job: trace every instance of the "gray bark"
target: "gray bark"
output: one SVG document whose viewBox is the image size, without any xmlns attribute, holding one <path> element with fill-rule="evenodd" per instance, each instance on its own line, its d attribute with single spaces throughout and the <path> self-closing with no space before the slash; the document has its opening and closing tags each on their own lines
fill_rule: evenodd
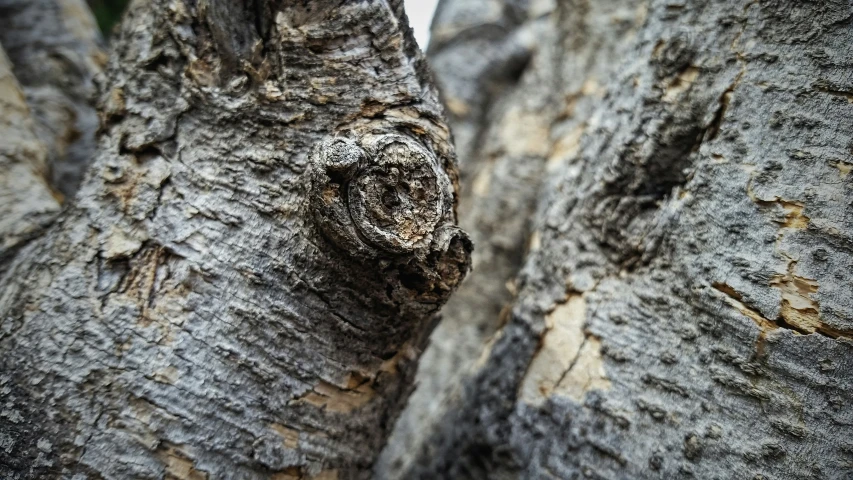
<svg viewBox="0 0 853 480">
<path fill-rule="evenodd" d="M 95 152 L 95 131 L 99 122 L 94 108 L 95 92 L 94 79 L 101 72 L 106 59 L 100 34 L 85 0 L 2 0 L 0 4 L 0 41 L 12 61 L 14 75 L 21 84 L 35 121 L 35 132 L 47 150 L 48 178 L 52 186 L 66 197 L 71 197 L 76 191 Z"/>
<path fill-rule="evenodd" d="M 0 47 L 0 138 L 4 139 L 0 144 L 0 268 L 10 261 L 16 252 L 30 240 L 38 236 L 54 219 L 60 208 L 57 196 L 47 182 L 48 171 L 46 150 L 35 134 L 36 128 L 26 101 L 24 93 L 12 72 L 12 66 L 4 51 Z"/>
<path fill-rule="evenodd" d="M 457 388 L 478 357 L 484 344 L 506 320 L 514 288 L 513 281 L 524 258 L 530 236 L 538 186 L 546 166 L 548 124 L 553 116 L 549 90 L 538 84 L 546 79 L 521 74 L 535 69 L 531 62 L 541 61 L 541 57 L 531 57 L 535 41 L 551 34 L 535 10 L 528 12 L 518 6 L 500 1 L 487 0 L 479 2 L 442 2 L 437 10 L 428 55 L 446 106 L 460 161 L 460 225 L 470 233 L 476 247 L 472 257 L 473 271 L 442 310 L 442 320 L 430 338 L 430 345 L 421 360 L 415 389 L 377 467 L 378 477 L 396 477 L 404 473 L 412 456 L 429 436 L 428 432 L 443 416 L 448 397 L 458 393 Z"/>
<path fill-rule="evenodd" d="M 472 371 L 459 379 L 440 382 L 429 376 L 449 368 L 428 349 L 419 371 L 430 387 L 446 392 L 428 411 L 407 411 L 380 463 L 379 478 L 816 478 L 839 479 L 853 476 L 853 282 L 853 202 L 850 47 L 853 42 L 853 5 L 847 1 L 704 2 L 630 1 L 502 2 L 446 0 L 433 28 L 439 43 L 430 53 L 456 130 L 459 121 L 463 201 L 496 185 L 490 205 L 459 211 L 473 238 L 494 238 L 494 224 L 515 184 L 537 199 L 528 226 L 510 222 L 501 232 L 516 253 L 524 249 L 517 236 L 532 229 L 506 322 L 487 343 Z M 477 73 L 465 78 L 458 71 L 502 71 L 497 46 L 525 28 L 536 32 L 530 60 L 514 82 L 489 91 Z M 501 296 L 488 295 L 491 315 L 472 315 L 448 307 L 442 328 L 495 328 Z M 491 262 L 480 270 L 477 250 L 472 274 L 459 296 L 472 284 L 496 289 L 505 280 Z M 471 363 L 471 342 L 445 335 L 432 348 L 443 354 L 461 344 L 456 363 Z M 463 45 L 477 45 L 487 66 L 477 65 Z M 511 154 L 532 144 L 545 153 L 528 156 Z M 521 20 L 509 21 L 506 13 L 521 8 Z M 501 135 L 490 135 L 509 124 L 518 126 Z M 463 175 L 465 171 L 488 171 L 485 177 Z M 437 396 L 429 389 L 413 398 Z"/>
<path fill-rule="evenodd" d="M 439 309 L 469 269 L 470 240 L 455 225 L 455 157 L 439 102 L 399 1 L 347 2 L 257 2 L 154 0 L 133 3 L 114 39 L 99 98 L 100 134 L 97 154 L 75 199 L 42 237 L 19 242 L 15 256 L 0 274 L 0 478 L 365 478 L 411 388 L 415 365 Z"/>
<path fill-rule="evenodd" d="M 14 478 L 367 478 L 411 389 L 417 361 L 440 308 L 468 270 L 471 243 L 454 224 L 457 195 L 462 224 L 477 244 L 473 273 L 449 302 L 417 374 L 419 385 L 372 474 L 377 478 L 847 478 L 853 475 L 853 194 L 851 57 L 853 6 L 849 1 L 691 2 L 444 0 L 437 15 L 430 54 L 460 156 L 459 174 L 436 92 L 406 25 L 401 2 L 256 2 L 137 0 L 116 39 L 99 97 L 100 137 L 96 158 L 79 195 L 52 226 L 60 204 L 44 177 L 58 138 L 44 134 L 38 102 L 26 107 L 26 54 L 11 68 L 1 55 L 0 197 L 0 266 L 0 476 Z"/>
</svg>

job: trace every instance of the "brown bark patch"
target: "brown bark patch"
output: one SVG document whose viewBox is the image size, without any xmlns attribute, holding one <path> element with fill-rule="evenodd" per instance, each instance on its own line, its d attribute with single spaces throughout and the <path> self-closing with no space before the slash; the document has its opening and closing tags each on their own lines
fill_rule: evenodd
<svg viewBox="0 0 853 480">
<path fill-rule="evenodd" d="M 291 449 L 296 449 L 298 446 L 300 432 L 277 423 L 270 424 L 270 428 L 278 434 L 282 438 L 282 442 L 285 447 Z"/>
<path fill-rule="evenodd" d="M 371 400 L 376 397 L 376 393 L 369 384 L 365 384 L 352 389 L 341 388 L 328 382 L 321 381 L 312 388 L 313 389 L 295 401 L 298 403 L 308 403 L 318 408 L 322 408 L 332 412 L 346 414 L 364 406 Z"/>
<path fill-rule="evenodd" d="M 165 442 L 158 451 L 158 456 L 165 465 L 165 469 L 166 473 L 165 478 L 168 480 L 207 480 L 209 477 L 208 473 L 194 467 L 194 462 L 190 455 L 184 450 L 182 446 Z"/>
</svg>

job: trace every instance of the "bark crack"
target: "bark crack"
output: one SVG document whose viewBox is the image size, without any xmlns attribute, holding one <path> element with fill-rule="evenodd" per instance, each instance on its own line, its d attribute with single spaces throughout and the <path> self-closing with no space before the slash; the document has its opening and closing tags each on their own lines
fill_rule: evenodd
<svg viewBox="0 0 853 480">
<path fill-rule="evenodd" d="M 840 330 L 825 324 L 820 317 L 820 307 L 817 300 L 810 296 L 818 291 L 819 286 L 816 280 L 796 275 L 797 259 L 782 249 L 782 241 L 785 235 L 792 231 L 809 229 L 810 219 L 805 213 L 805 206 L 802 202 L 784 199 L 776 196 L 769 200 L 759 198 L 754 189 L 755 172 L 751 172 L 746 191 L 748 198 L 763 210 L 778 208 L 785 215 L 780 219 L 773 219 L 778 226 L 774 249 L 786 262 L 786 273 L 773 275 L 768 285 L 779 290 L 781 294 L 780 316 L 772 323 L 779 327 L 784 327 L 805 335 L 815 333 L 835 339 L 840 338 L 853 339 L 853 332 Z M 740 295 L 728 286 L 729 293 L 724 289 L 716 288 L 738 302 Z M 763 315 L 758 315 L 768 321 Z"/>
</svg>

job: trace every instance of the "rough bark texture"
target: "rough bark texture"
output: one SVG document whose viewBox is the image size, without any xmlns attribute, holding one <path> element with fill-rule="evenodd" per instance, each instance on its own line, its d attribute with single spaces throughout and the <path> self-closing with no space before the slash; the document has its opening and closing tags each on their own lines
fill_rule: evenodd
<svg viewBox="0 0 853 480">
<path fill-rule="evenodd" d="M 0 478 L 365 478 L 411 388 L 415 362 L 435 321 L 435 313 L 469 268 L 470 241 L 455 225 L 455 158 L 440 106 L 399 1 L 345 2 L 258 2 L 152 0 L 133 3 L 113 44 L 99 105 L 101 135 L 96 158 L 76 198 L 45 235 L 23 247 L 0 276 Z"/>
<path fill-rule="evenodd" d="M 430 338 L 430 346 L 422 357 L 417 376 L 417 387 L 397 425 L 377 468 L 378 477 L 396 477 L 404 472 L 411 453 L 417 451 L 433 424 L 443 416 L 448 396 L 454 395 L 461 379 L 470 369 L 486 341 L 505 320 L 514 287 L 513 282 L 526 252 L 539 184 L 544 170 L 548 144 L 548 127 L 555 110 L 550 102 L 551 91 L 537 84 L 545 80 L 531 75 L 522 78 L 523 71 L 536 69 L 531 63 L 541 61 L 541 55 L 531 58 L 534 41 L 552 33 L 545 28 L 538 7 L 493 0 L 475 2 L 441 2 L 437 10 L 428 55 L 447 109 L 460 162 L 460 225 L 471 234 L 476 248 L 472 257 L 473 271 L 442 311 L 442 320 Z"/>
<path fill-rule="evenodd" d="M 95 94 L 94 80 L 106 61 L 100 33 L 85 0 L 1 0 L 0 5 L 0 41 L 13 63 L 13 72 L 22 86 L 35 120 L 35 132 L 46 148 L 50 183 L 67 198 L 75 193 L 87 168 L 95 155 L 95 132 L 98 122 L 94 106 Z"/>
<path fill-rule="evenodd" d="M 511 313 L 457 393 L 418 426 L 420 447 L 406 452 L 388 450 L 381 476 L 393 478 L 849 478 L 853 471 L 853 284 L 849 273 L 853 267 L 853 152 L 851 58 L 853 7 L 849 1 L 692 2 L 607 0 L 603 1 L 530 2 L 524 25 L 540 24 L 532 58 L 517 84 L 488 102 L 492 108 L 539 112 L 533 120 L 516 113 L 514 120 L 527 127 L 544 123 L 545 163 L 528 255 L 519 274 Z M 463 166 L 493 144 L 471 147 L 471 139 L 508 121 L 500 111 L 489 110 L 460 133 Z M 442 59 L 443 46 L 433 51 L 449 108 L 478 89 L 465 82 L 447 81 L 459 68 Z M 457 11 L 452 19 L 437 18 L 436 36 L 488 10 L 483 1 L 447 0 L 444 12 Z M 492 178 L 462 189 L 521 183 L 510 166 L 492 171 Z M 500 43 L 491 27 L 458 35 L 458 42 Z M 520 148 L 538 136 L 531 134 L 502 135 L 497 145 Z M 463 219 L 476 239 L 489 234 L 474 209 Z M 494 163 L 509 162 L 536 164 L 538 157 L 497 155 Z M 475 271 L 471 282 L 489 282 Z"/>
<path fill-rule="evenodd" d="M 476 243 L 475 272 L 451 303 L 418 372 L 420 385 L 374 472 L 377 478 L 716 478 L 843 479 L 853 475 L 853 156 L 852 5 L 849 1 L 804 1 L 444 0 L 437 16 L 431 53 L 461 156 L 460 212 Z M 469 240 L 453 223 L 457 176 L 447 127 L 398 1 L 325 2 L 136 1 L 117 37 L 100 100 L 101 147 L 77 201 L 39 238 L 59 207 L 43 177 L 55 140 L 34 123 L 8 64 L 0 56 L 1 139 L 0 181 L 0 239 L 0 476 L 8 478 L 366 478 L 410 389 L 415 363 L 440 307 L 468 269 Z"/>
</svg>

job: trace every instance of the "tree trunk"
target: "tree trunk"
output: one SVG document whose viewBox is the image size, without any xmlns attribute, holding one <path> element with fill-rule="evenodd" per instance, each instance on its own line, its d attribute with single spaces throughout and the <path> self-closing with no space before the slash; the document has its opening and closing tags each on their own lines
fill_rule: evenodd
<svg viewBox="0 0 853 480">
<path fill-rule="evenodd" d="M 473 273 L 451 304 L 420 369 L 421 382 L 450 394 L 416 391 L 413 398 L 426 398 L 418 408 L 406 411 L 380 463 L 380 478 L 839 478 L 853 476 L 853 216 L 853 130 L 849 126 L 853 103 L 849 47 L 853 41 L 853 6 L 849 1 L 815 2 L 529 1 L 445 0 L 438 11 L 430 55 L 458 137 L 462 178 L 461 223 L 487 247 L 475 250 Z M 490 259 L 496 238 L 510 238 L 499 262 L 523 252 L 522 233 L 532 229 L 506 318 L 475 364 L 471 339 L 453 338 L 453 328 L 495 330 L 503 294 L 481 296 L 491 314 L 470 315 L 451 307 L 471 290 L 496 292 L 507 279 Z M 456 364 L 472 364 L 473 373 L 443 382 L 430 376 L 447 369 L 446 352 L 454 352 Z M 529 62 L 502 62 L 501 55 L 520 43 L 533 47 Z M 536 204 L 512 211 L 513 223 L 500 218 L 514 201 L 533 196 Z"/>
<path fill-rule="evenodd" d="M 0 138 L 4 139 L 0 144 L 0 268 L 4 267 L 14 256 L 16 252 L 30 240 L 40 234 L 53 220 L 60 209 L 59 202 L 47 181 L 48 169 L 46 149 L 35 133 L 36 127 L 25 99 L 25 95 L 12 72 L 12 66 L 4 51 L 0 48 L 0 132 Z"/>
<path fill-rule="evenodd" d="M 0 478 L 365 478 L 410 390 L 416 360 L 435 321 L 435 313 L 468 270 L 471 242 L 455 225 L 455 159 L 442 111 L 399 1 L 316 2 L 151 0 L 133 2 L 114 41 L 99 99 L 100 135 L 96 157 L 75 200 L 41 237 L 16 239 L 13 259 L 0 271 Z M 42 158 L 52 146 L 44 137 L 40 149 L 26 158 Z M 5 93 L 14 80 L 4 69 L 0 76 Z M 25 160 L 4 158 L 3 168 Z"/>
<path fill-rule="evenodd" d="M 836 1 L 443 0 L 437 13 L 429 55 L 449 114 L 449 129 L 399 0 L 348 2 L 316 1 L 136 0 L 116 37 L 99 91 L 99 147 L 80 192 L 57 219 L 63 182 L 50 181 L 47 171 L 82 141 L 60 114 L 85 106 L 99 62 L 57 62 L 76 76 L 42 68 L 67 41 L 77 60 L 96 58 L 97 38 L 84 29 L 69 37 L 56 5 L 81 5 L 78 0 L 38 0 L 47 15 L 19 0 L 0 0 L 0 39 L 13 62 L 0 56 L 0 345 L 0 476 L 4 478 L 369 478 L 391 479 L 652 478 L 841 479 L 853 476 L 853 156 L 852 3 Z M 418 389 L 394 426 L 413 384 L 415 366 L 440 309 L 471 264 L 476 268 L 448 304 L 417 373 Z M 470 263 L 471 242 L 454 224 L 457 196 L 461 223 L 478 246 Z M 461 156 L 458 175 L 449 131 Z"/>
<path fill-rule="evenodd" d="M 102 70 L 106 56 L 101 46 L 102 40 L 85 0 L 2 0 L 0 4 L 0 41 L 12 61 L 14 75 L 21 84 L 34 117 L 36 134 L 46 148 L 49 183 L 66 197 L 71 197 L 76 191 L 95 152 L 95 132 L 98 122 L 94 106 L 95 88 L 94 79 Z"/>
</svg>

